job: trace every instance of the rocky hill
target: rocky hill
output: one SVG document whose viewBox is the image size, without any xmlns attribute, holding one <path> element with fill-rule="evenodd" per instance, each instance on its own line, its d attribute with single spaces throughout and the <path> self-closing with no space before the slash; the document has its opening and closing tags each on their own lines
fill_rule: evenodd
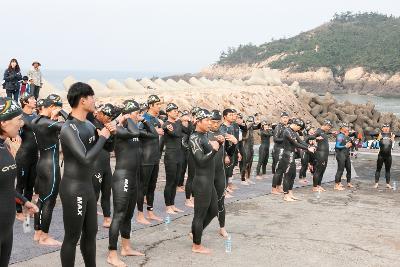
<svg viewBox="0 0 400 267">
<path fill-rule="evenodd" d="M 220 58 L 216 64 L 202 71 L 200 75 L 207 75 L 208 77 L 229 79 L 249 77 L 253 69 L 266 67 L 280 70 L 282 82 L 291 83 L 297 80 L 301 86 L 313 92 L 322 93 L 327 91 L 339 93 L 357 92 L 361 94 L 392 95 L 400 95 L 400 18 L 373 13 L 352 14 L 348 12 L 335 15 L 331 21 L 311 30 L 290 38 L 271 41 L 258 46 L 252 44 L 242 45 L 236 48 L 230 48 L 221 54 Z"/>
</svg>

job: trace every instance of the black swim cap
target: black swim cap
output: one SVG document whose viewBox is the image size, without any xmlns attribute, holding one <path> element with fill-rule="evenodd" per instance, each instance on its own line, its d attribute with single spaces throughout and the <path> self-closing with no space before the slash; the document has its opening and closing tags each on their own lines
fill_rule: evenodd
<svg viewBox="0 0 400 267">
<path fill-rule="evenodd" d="M 105 115 L 111 118 L 112 116 L 113 118 L 114 107 L 111 103 L 107 103 L 102 106 L 101 107 L 99 111 L 100 111 Z"/>
<path fill-rule="evenodd" d="M 177 105 L 173 103 L 169 103 L 166 108 L 166 112 L 169 112 L 173 110 L 178 109 L 178 106 Z"/>
<path fill-rule="evenodd" d="M 0 97 L 0 121 L 5 121 L 10 120 L 22 114 L 22 110 L 18 103 L 10 98 L 6 97 Z"/>
<path fill-rule="evenodd" d="M 284 116 L 289 117 L 289 114 L 285 111 L 281 113 L 280 117 L 286 117 Z"/>
<path fill-rule="evenodd" d="M 196 118 L 198 121 L 202 120 L 206 118 L 211 118 L 211 114 L 208 110 L 204 109 L 200 109 L 196 114 Z"/>
<path fill-rule="evenodd" d="M 217 121 L 222 120 L 222 115 L 220 111 L 218 110 L 212 110 L 211 113 L 211 118 L 212 120 L 216 120 Z"/>
<path fill-rule="evenodd" d="M 47 101 L 45 102 L 45 106 L 48 107 L 52 105 L 59 107 L 62 107 L 63 104 L 60 96 L 56 94 L 50 94 L 46 99 Z"/>
<path fill-rule="evenodd" d="M 140 110 L 140 106 L 136 101 L 132 100 L 125 100 L 123 103 L 124 106 L 122 110 L 122 114 L 128 114 L 132 112 L 138 111 Z"/>
<path fill-rule="evenodd" d="M 156 95 L 150 95 L 148 98 L 147 103 L 150 104 L 155 104 L 153 103 L 161 102 L 160 98 Z"/>
<path fill-rule="evenodd" d="M 198 111 L 200 111 L 201 108 L 199 107 L 193 107 L 191 111 L 191 113 L 194 117 Z"/>
</svg>

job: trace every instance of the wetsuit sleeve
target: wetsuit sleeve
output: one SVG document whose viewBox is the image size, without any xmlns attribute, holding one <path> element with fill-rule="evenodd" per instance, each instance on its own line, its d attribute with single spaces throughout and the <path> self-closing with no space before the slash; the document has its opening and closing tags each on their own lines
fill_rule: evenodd
<svg viewBox="0 0 400 267">
<path fill-rule="evenodd" d="M 308 149 L 308 145 L 303 142 L 298 135 L 299 134 L 295 134 L 295 136 L 291 136 L 290 133 L 289 133 L 285 131 L 283 135 L 284 135 L 284 138 L 287 138 L 291 144 L 297 148 L 304 149 L 302 150 L 306 150 Z"/>
<path fill-rule="evenodd" d="M 197 136 L 190 138 L 190 146 L 191 152 L 193 156 L 195 161 L 199 164 L 203 164 L 210 160 L 216 153 L 216 152 L 218 152 L 213 149 L 209 152 L 206 155 L 202 147 L 200 142 L 201 142 L 200 138 Z"/>
<path fill-rule="evenodd" d="M 141 139 L 142 138 L 159 138 L 159 136 L 157 132 L 154 127 L 151 126 L 148 121 L 143 121 L 142 124 L 143 127 L 140 127 L 139 130 Z"/>
<path fill-rule="evenodd" d="M 126 127 L 117 126 L 116 133 L 116 137 L 123 139 L 126 139 L 135 138 L 139 137 L 140 133 L 139 129 L 132 120 L 128 118 Z"/>
<path fill-rule="evenodd" d="M 344 141 L 344 136 L 343 134 L 339 134 L 336 139 L 335 148 L 340 149 L 346 148 L 344 147 L 346 146 L 341 143 Z"/>
<path fill-rule="evenodd" d="M 178 137 L 182 137 L 182 131 L 177 130 L 180 128 L 180 127 L 169 122 L 165 122 L 167 123 L 164 123 L 163 127 L 162 127 L 166 134 L 170 135 L 168 136 Z M 173 131 L 169 131 L 167 128 L 168 125 L 172 125 L 173 129 Z"/>
<path fill-rule="evenodd" d="M 61 117 L 65 120 L 67 120 L 69 116 L 69 115 L 66 111 L 62 110 L 60 110 L 59 113 Z"/>
<path fill-rule="evenodd" d="M 282 127 L 281 125 L 277 125 L 274 130 L 273 141 L 276 143 L 282 143 L 283 141 L 282 131 Z"/>
<path fill-rule="evenodd" d="M 225 144 L 225 148 L 226 154 L 230 157 L 232 157 L 236 150 L 236 145 L 233 144 L 226 141 Z"/>
<path fill-rule="evenodd" d="M 15 202 L 18 204 L 23 205 L 27 202 L 30 201 L 21 194 L 15 191 Z"/>
<path fill-rule="evenodd" d="M 49 128 L 55 129 L 56 131 L 60 131 L 64 123 L 65 122 L 54 121 L 54 122 L 49 124 L 48 127 Z"/>
<path fill-rule="evenodd" d="M 247 125 L 243 124 L 238 124 L 239 128 L 243 131 L 247 131 L 248 130 Z"/>
<path fill-rule="evenodd" d="M 82 142 L 77 131 L 73 129 L 71 125 L 70 125 L 62 129 L 60 137 L 62 143 L 66 144 L 75 158 L 82 162 L 84 164 L 89 164 L 93 162 L 103 147 L 106 141 L 106 138 L 102 136 L 99 137 L 95 145 L 88 151 Z"/>
</svg>

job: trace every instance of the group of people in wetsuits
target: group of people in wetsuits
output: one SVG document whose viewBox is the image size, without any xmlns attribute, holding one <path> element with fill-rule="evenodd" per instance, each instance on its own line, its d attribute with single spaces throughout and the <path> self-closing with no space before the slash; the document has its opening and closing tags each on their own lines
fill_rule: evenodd
<svg viewBox="0 0 400 267">
<path fill-rule="evenodd" d="M 192 252 L 209 254 L 210 250 L 201 244 L 202 233 L 214 217 L 218 218 L 220 235 L 226 238 L 224 198 L 232 197 L 237 187 L 232 182 L 235 167 L 238 166 L 242 185 L 254 184 L 251 175 L 254 152 L 254 131 L 258 130 L 261 138 L 258 163 L 256 169 L 256 180 L 265 175 L 270 151 L 271 137 L 275 143 L 272 152 L 272 194 L 283 194 L 284 201 L 295 201 L 299 199 L 293 194 L 293 186 L 296 175 L 296 158 L 301 158 L 302 167 L 298 177 L 303 180 L 308 169 L 313 175 L 313 191 L 326 191 L 321 186 L 329 155 L 329 135 L 336 135 L 335 149 L 338 168 L 335 178 L 335 190 L 344 190 L 341 180 L 345 168 L 347 172 L 347 187 L 353 187 L 351 180 L 350 149 L 353 145 L 348 125 L 343 123 L 338 132 L 332 132 L 333 123 L 326 119 L 320 128 L 316 129 L 299 118 L 291 118 L 287 112 L 282 112 L 280 122 L 273 125 L 265 121 L 257 122 L 254 116 L 244 117 L 234 109 L 210 110 L 196 107 L 189 111 L 181 111 L 175 103 L 167 103 L 165 113 L 161 111 L 163 103 L 157 95 L 150 95 L 146 102 L 141 104 L 134 100 L 126 100 L 119 106 L 105 103 L 96 109 L 93 89 L 87 84 L 78 82 L 72 85 L 68 92 L 67 99 L 72 111 L 68 114 L 62 110 L 62 101 L 58 95 L 53 94 L 36 102 L 35 97 L 28 94 L 22 96 L 19 104 L 8 98 L 0 98 L 0 145 L 2 174 L 0 178 L 0 214 L 4 233 L 0 237 L 0 267 L 8 265 L 12 244 L 12 227 L 15 217 L 20 220 L 34 213 L 35 241 L 43 245 L 61 246 L 61 266 L 74 266 L 76 247 L 79 240 L 81 252 L 86 266 L 96 266 L 97 202 L 101 196 L 101 205 L 104 217 L 103 226 L 109 228 L 109 251 L 107 262 L 114 266 L 126 266 L 117 253 L 119 235 L 121 235 L 121 256 L 138 256 L 144 254 L 133 249 L 130 242 L 131 222 L 137 204 L 137 222 L 144 224 L 162 220 L 154 211 L 154 198 L 161 157 L 163 150 L 166 181 L 164 191 L 166 213 L 173 214 L 183 211 L 175 205 L 176 192 L 185 191 L 186 198 L 185 205 L 195 208 L 190 235 L 193 241 Z M 390 125 L 385 124 L 377 135 L 381 143 L 375 178 L 377 188 L 381 169 L 384 162 L 387 187 L 390 187 L 391 151 L 396 134 L 390 132 Z M 62 243 L 49 235 L 49 228 L 58 193 L 61 199 L 65 235 Z M 21 143 L 14 159 L 7 144 L 6 138 Z M 112 151 L 116 159 L 115 169 L 112 174 L 110 160 Z M 61 178 L 59 154 L 62 150 L 64 170 Z M 31 203 L 34 191 L 37 195 L 37 205 Z M 29 213 L 24 215 L 22 206 L 26 208 Z M 111 190 L 113 211 L 111 216 Z M 14 189 L 15 176 L 18 180 Z M 15 209 L 9 203 L 16 203 Z M 144 209 L 145 203 L 147 208 L 145 216 Z"/>
</svg>

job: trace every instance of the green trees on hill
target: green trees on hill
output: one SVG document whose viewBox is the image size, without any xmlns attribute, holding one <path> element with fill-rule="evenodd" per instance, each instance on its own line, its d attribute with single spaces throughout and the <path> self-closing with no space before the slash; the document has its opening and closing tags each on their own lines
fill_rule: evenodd
<svg viewBox="0 0 400 267">
<path fill-rule="evenodd" d="M 235 65 L 243 63 L 256 63 L 278 54 L 285 55 L 278 60 L 268 64 L 272 68 L 283 69 L 288 68 L 293 71 L 302 71 L 313 70 L 323 67 L 328 67 L 337 75 L 343 74 L 345 70 L 357 66 L 361 66 L 370 71 L 390 73 L 400 71 L 400 18 L 374 13 L 356 13 L 347 12 L 340 14 L 335 14 L 331 21 L 317 28 L 291 38 L 276 40 L 257 46 L 252 44 L 242 45 L 236 48 L 230 48 L 221 54 L 218 64 L 225 65 Z"/>
</svg>

